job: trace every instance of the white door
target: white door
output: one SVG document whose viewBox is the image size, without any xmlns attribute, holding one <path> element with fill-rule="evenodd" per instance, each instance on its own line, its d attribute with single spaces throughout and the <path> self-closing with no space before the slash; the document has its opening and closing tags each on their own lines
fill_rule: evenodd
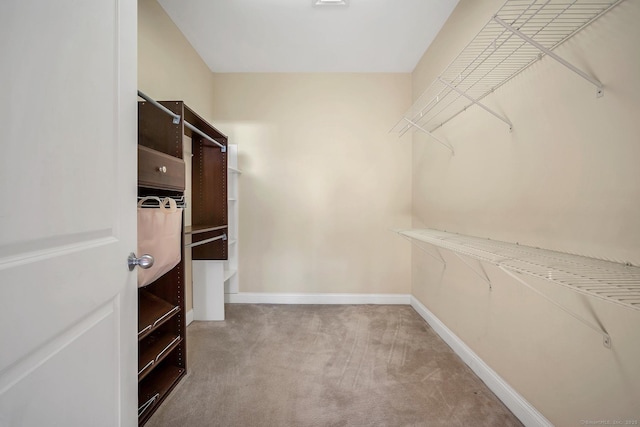
<svg viewBox="0 0 640 427">
<path fill-rule="evenodd" d="M 136 2 L 127 0 L 4 0 L 0 9 L 0 222 L 0 426 L 132 426 L 137 424 L 136 272 L 127 270 L 126 257 L 136 246 L 135 202 L 136 192 Z"/>
</svg>

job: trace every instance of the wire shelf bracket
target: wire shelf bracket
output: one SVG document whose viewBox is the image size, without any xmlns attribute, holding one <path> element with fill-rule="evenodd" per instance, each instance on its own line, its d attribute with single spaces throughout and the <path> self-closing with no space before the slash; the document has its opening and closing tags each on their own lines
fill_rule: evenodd
<svg viewBox="0 0 640 427">
<path fill-rule="evenodd" d="M 608 333 L 601 326 L 597 326 L 558 303 L 526 282 L 521 276 L 521 274 L 517 274 L 509 270 L 502 266 L 498 267 L 506 274 L 549 302 L 562 310 L 593 330 L 602 335 L 603 339 L 603 345 L 607 348 L 611 349 L 611 339 Z"/>
<path fill-rule="evenodd" d="M 545 54 L 552 58 L 597 87 L 596 97 L 602 97 L 604 94 L 604 89 L 601 82 L 575 66 L 542 45 L 507 23 L 497 16 L 493 16 L 493 20 L 528 43 L 534 46 Z"/>
<path fill-rule="evenodd" d="M 507 117 L 494 111 L 484 99 L 530 66 L 548 56 L 595 86 L 597 98 L 604 95 L 604 87 L 601 82 L 554 52 L 559 46 L 625 0 L 506 0 L 502 6 L 476 35 L 415 101 L 391 130 L 401 136 L 412 129 L 421 130 L 451 150 L 450 146 L 434 136 L 433 132 L 472 107 L 477 105 L 508 125 L 511 131 L 514 127 Z"/>
<path fill-rule="evenodd" d="M 448 143 L 433 135 L 433 133 L 427 130 L 423 127 L 412 121 L 410 119 L 404 118 L 404 120 L 408 122 L 410 127 L 412 126 L 418 129 L 426 134 L 451 151 L 451 155 L 455 155 L 455 153 L 453 147 Z"/>
<path fill-rule="evenodd" d="M 482 262 L 478 261 L 479 268 L 481 272 L 479 272 L 474 268 L 459 254 L 454 252 L 454 256 L 455 255 L 473 272 L 483 281 L 487 283 L 489 286 L 489 290 L 492 290 L 492 285 L 491 281 L 486 272 L 482 266 Z"/>
<path fill-rule="evenodd" d="M 470 100 L 473 104 L 477 105 L 497 118 L 502 121 L 506 123 L 509 127 L 509 131 L 512 131 L 513 126 L 511 122 L 507 119 L 495 112 L 485 105 L 480 102 L 476 99 L 470 96 L 465 92 L 459 89 L 455 86 L 449 82 L 448 82 L 441 77 L 438 77 L 438 80 L 451 89 Z"/>
<path fill-rule="evenodd" d="M 447 263 L 436 245 L 435 249 L 438 255 L 437 257 L 428 251 L 422 246 L 417 244 L 415 240 L 411 238 L 400 233 L 400 231 L 396 231 L 399 235 L 409 242 L 421 251 L 440 263 L 441 263 L 444 269 L 446 269 Z"/>
<path fill-rule="evenodd" d="M 611 348 L 611 339 L 605 328 L 596 320 L 597 325 L 541 292 L 523 278 L 528 277 L 545 280 L 584 295 L 597 298 L 628 309 L 640 310 L 640 267 L 577 255 L 458 234 L 430 229 L 413 229 L 411 230 L 395 230 L 402 236 L 448 250 L 455 254 L 483 280 L 491 284 L 486 271 L 481 267 L 482 274 L 466 262 L 462 256 L 469 257 L 480 262 L 494 265 L 515 280 L 601 335 L 604 347 Z"/>
</svg>

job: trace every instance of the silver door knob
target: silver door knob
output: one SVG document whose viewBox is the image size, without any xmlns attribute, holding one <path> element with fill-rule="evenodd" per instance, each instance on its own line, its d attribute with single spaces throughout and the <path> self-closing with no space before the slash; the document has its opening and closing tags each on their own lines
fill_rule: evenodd
<svg viewBox="0 0 640 427">
<path fill-rule="evenodd" d="M 146 254 L 143 255 L 139 258 L 136 257 L 135 253 L 132 252 L 128 257 L 128 267 L 131 272 L 136 266 L 140 266 L 141 268 L 146 269 L 150 268 L 154 263 L 154 259 L 152 255 Z"/>
</svg>

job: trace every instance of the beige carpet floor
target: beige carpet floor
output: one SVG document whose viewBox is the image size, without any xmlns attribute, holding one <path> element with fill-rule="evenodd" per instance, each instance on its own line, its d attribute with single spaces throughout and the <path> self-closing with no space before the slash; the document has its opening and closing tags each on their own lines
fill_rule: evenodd
<svg viewBox="0 0 640 427">
<path fill-rule="evenodd" d="M 222 322 L 193 322 L 188 328 L 188 374 L 147 423 L 148 427 L 173 426 L 228 426 L 233 427 L 288 426 L 521 426 L 520 422 L 438 336 L 410 306 L 351 305 L 259 305 L 231 304 L 226 306 L 226 320 Z"/>
</svg>

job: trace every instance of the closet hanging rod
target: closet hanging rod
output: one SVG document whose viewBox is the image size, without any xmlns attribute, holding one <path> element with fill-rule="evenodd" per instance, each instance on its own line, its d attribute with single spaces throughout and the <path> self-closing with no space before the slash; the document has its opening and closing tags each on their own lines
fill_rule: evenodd
<svg viewBox="0 0 640 427">
<path fill-rule="evenodd" d="M 173 118 L 173 124 L 179 124 L 181 119 L 181 116 L 173 112 L 156 101 L 151 98 L 150 97 L 139 90 L 137 92 L 139 97 L 143 98 L 144 99 L 162 111 L 169 115 Z"/>
<path fill-rule="evenodd" d="M 162 204 L 163 199 L 168 198 L 173 199 L 176 203 L 177 207 L 182 208 L 186 208 L 186 201 L 184 195 L 179 196 L 175 195 L 173 196 L 164 196 L 160 197 L 156 196 L 138 196 L 137 198 L 138 202 L 144 200 L 144 201 L 141 207 L 153 207 L 149 205 L 149 203 L 156 202 L 158 206 Z"/>
<path fill-rule="evenodd" d="M 215 140 L 208 135 L 201 131 L 197 128 L 185 120 L 184 121 L 184 125 L 193 131 L 206 139 L 220 147 L 222 152 L 226 152 L 226 147 Z"/>
<path fill-rule="evenodd" d="M 172 117 L 174 124 L 179 124 L 181 119 L 180 115 L 176 114 L 153 99 L 139 90 L 138 91 L 138 96 L 144 99 L 159 109 Z M 191 130 L 196 133 L 213 143 L 220 147 L 222 152 L 226 152 L 226 147 L 218 142 L 202 131 L 197 128 L 193 125 L 185 120 L 183 120 L 184 125 Z"/>
<path fill-rule="evenodd" d="M 185 245 L 185 247 L 190 248 L 208 243 L 222 239 L 223 240 L 227 240 L 227 235 L 225 234 L 221 234 L 223 235 L 218 236 L 208 239 L 203 240 L 189 244 Z"/>
</svg>

